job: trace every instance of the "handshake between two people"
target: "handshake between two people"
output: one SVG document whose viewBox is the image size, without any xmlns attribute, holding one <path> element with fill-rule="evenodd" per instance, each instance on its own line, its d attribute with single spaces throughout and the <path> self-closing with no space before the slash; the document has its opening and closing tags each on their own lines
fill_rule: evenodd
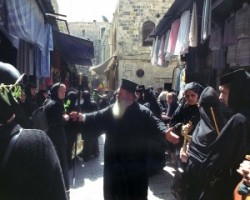
<svg viewBox="0 0 250 200">
<path fill-rule="evenodd" d="M 69 116 L 71 120 L 76 121 L 84 122 L 84 117 L 85 119 L 84 114 L 81 113 L 76 111 L 73 111 L 69 113 Z"/>
</svg>

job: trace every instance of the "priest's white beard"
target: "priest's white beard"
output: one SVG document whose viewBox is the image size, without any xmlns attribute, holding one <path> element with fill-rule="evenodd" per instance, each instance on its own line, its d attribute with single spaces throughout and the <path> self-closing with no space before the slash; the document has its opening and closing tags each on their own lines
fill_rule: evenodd
<svg viewBox="0 0 250 200">
<path fill-rule="evenodd" d="M 121 119 L 129 106 L 132 104 L 125 100 L 119 100 L 121 101 L 116 100 L 112 109 L 112 112 L 115 119 Z"/>
</svg>

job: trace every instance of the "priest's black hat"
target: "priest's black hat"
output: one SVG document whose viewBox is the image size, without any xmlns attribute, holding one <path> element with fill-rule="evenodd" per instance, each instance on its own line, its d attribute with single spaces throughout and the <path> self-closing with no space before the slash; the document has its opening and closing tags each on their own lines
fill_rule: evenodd
<svg viewBox="0 0 250 200">
<path fill-rule="evenodd" d="M 136 90 L 137 84 L 127 79 L 122 79 L 122 82 L 120 88 L 121 88 L 130 92 L 134 94 Z"/>
<path fill-rule="evenodd" d="M 220 77 L 220 85 L 230 84 L 236 77 L 244 77 L 245 71 L 244 69 L 241 69 L 231 72 L 225 74 Z"/>
</svg>

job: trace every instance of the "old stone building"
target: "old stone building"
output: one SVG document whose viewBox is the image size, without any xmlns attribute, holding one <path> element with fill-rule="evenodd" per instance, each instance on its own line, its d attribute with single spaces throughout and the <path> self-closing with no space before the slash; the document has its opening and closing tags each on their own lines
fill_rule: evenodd
<svg viewBox="0 0 250 200">
<path fill-rule="evenodd" d="M 104 35 L 101 42 L 101 53 L 100 58 L 102 61 L 109 60 L 103 67 L 103 74 L 106 76 L 108 88 L 115 89 L 119 84 L 122 78 L 126 78 L 134 81 L 139 84 L 143 84 L 146 86 L 152 86 L 155 88 L 163 88 L 165 83 L 171 83 L 173 69 L 177 64 L 173 62 L 167 66 L 161 67 L 152 65 L 150 56 L 152 48 L 152 41 L 145 40 L 150 33 L 155 27 L 159 21 L 173 3 L 173 0 L 153 0 L 155 1 L 147 0 L 119 0 L 115 11 L 113 21 L 109 28 Z M 111 62 L 112 57 L 116 58 Z"/>
</svg>

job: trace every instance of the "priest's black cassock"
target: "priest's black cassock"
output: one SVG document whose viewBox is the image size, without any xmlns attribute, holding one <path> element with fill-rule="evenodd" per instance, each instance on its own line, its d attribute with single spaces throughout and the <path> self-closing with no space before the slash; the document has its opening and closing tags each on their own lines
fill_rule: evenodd
<svg viewBox="0 0 250 200">
<path fill-rule="evenodd" d="M 112 112 L 113 105 L 96 112 L 86 114 L 86 118 L 83 127 L 88 130 L 91 129 L 90 133 L 95 137 L 104 132 L 106 133 L 106 137 L 104 151 L 104 198 L 107 200 L 119 199 L 120 200 L 126 199 L 147 200 L 148 178 L 147 161 L 148 149 L 148 145 L 151 140 L 163 140 L 166 127 L 164 123 L 152 114 L 152 112 L 144 106 L 134 102 L 127 109 L 123 117 L 119 119 L 115 119 Z"/>
</svg>

